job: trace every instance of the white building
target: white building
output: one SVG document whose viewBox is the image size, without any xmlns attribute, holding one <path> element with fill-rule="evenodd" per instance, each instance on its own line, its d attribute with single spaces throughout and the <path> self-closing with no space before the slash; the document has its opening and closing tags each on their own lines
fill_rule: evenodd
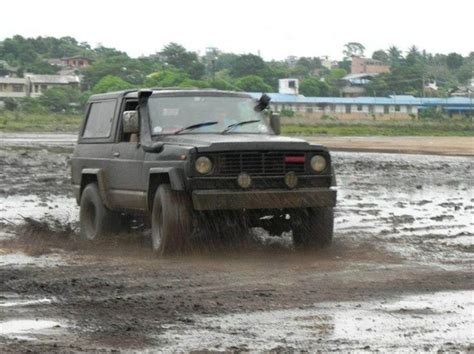
<svg viewBox="0 0 474 354">
<path fill-rule="evenodd" d="M 279 79 L 279 93 L 282 94 L 298 95 L 299 93 L 299 80 L 297 79 L 291 78 L 287 78 L 285 79 Z"/>
</svg>

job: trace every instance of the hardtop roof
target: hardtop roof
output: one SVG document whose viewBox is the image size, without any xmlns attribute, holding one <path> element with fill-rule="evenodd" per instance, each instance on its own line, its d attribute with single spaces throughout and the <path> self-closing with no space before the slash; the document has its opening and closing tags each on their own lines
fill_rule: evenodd
<svg viewBox="0 0 474 354">
<path fill-rule="evenodd" d="M 91 101 L 114 99 L 123 97 L 132 98 L 138 98 L 138 91 L 146 91 L 150 90 L 153 91 L 152 97 L 161 96 L 190 96 L 195 95 L 212 96 L 233 97 L 237 97 L 252 98 L 252 96 L 245 92 L 227 91 L 211 89 L 160 89 L 153 88 L 149 89 L 137 89 L 125 90 L 93 95 L 88 99 Z"/>
</svg>

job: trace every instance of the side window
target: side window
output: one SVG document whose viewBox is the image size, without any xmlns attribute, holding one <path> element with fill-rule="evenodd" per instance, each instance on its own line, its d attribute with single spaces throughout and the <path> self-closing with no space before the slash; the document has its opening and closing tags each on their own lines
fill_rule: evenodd
<svg viewBox="0 0 474 354">
<path fill-rule="evenodd" d="M 135 134 L 125 133 L 124 134 L 122 124 L 120 127 L 120 131 L 119 142 L 137 142 L 139 139 L 138 134 Z M 138 101 L 136 100 L 126 100 L 123 106 L 123 110 L 120 113 L 120 120 L 121 118 L 122 120 L 123 112 L 128 111 L 132 111 L 137 110 L 138 105 Z"/>
<path fill-rule="evenodd" d="M 84 138 L 105 138 L 110 136 L 114 115 L 116 103 L 116 100 L 106 100 L 108 101 L 96 102 L 92 103 L 91 107 L 90 107 L 83 135 Z"/>
</svg>

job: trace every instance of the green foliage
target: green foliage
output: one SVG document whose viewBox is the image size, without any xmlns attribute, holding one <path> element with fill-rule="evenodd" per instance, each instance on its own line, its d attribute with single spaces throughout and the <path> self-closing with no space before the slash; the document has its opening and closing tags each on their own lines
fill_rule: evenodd
<svg viewBox="0 0 474 354">
<path fill-rule="evenodd" d="M 205 68 L 203 64 L 199 62 L 198 57 L 196 53 L 187 51 L 184 47 L 176 43 L 171 42 L 164 47 L 160 54 L 163 58 L 166 64 L 175 68 L 183 71 L 187 73 L 191 79 L 197 80 L 202 78 L 205 72 Z"/>
<path fill-rule="evenodd" d="M 372 122 L 371 124 L 332 122 L 334 123 L 320 123 L 316 125 L 282 125 L 282 134 L 287 135 L 302 135 L 306 136 L 317 135 L 346 136 L 474 136 L 474 131 L 469 123 L 461 122 L 424 122 L 420 123 L 414 122 L 398 122 L 388 123 L 390 122 L 378 123 Z"/>
<path fill-rule="evenodd" d="M 300 84 L 299 89 L 300 93 L 306 96 L 316 96 L 325 97 L 329 95 L 330 91 L 329 85 L 325 82 L 315 78 L 308 78 L 303 80 Z"/>
<path fill-rule="evenodd" d="M 462 66 L 464 58 L 459 54 L 455 53 L 450 53 L 446 58 L 446 62 L 447 66 L 451 69 L 457 69 Z"/>
<path fill-rule="evenodd" d="M 261 76 L 264 72 L 266 68 L 266 64 L 261 57 L 251 54 L 244 55 L 238 56 L 229 71 L 231 76 L 235 78 L 241 78 L 245 76 L 251 76 L 249 75 L 257 76 Z"/>
<path fill-rule="evenodd" d="M 331 115 L 325 114 L 324 113 L 321 117 L 321 120 L 324 121 L 336 121 L 337 119 L 337 117 Z"/>
<path fill-rule="evenodd" d="M 101 93 L 117 91 L 133 88 L 134 85 L 118 77 L 110 75 L 107 75 L 100 80 L 93 88 L 92 91 L 94 94 Z"/>
<path fill-rule="evenodd" d="M 23 112 L 30 113 L 44 113 L 48 112 L 48 107 L 44 107 L 38 98 L 26 97 L 25 97 L 18 100 L 19 106 L 18 108 Z"/>
<path fill-rule="evenodd" d="M 44 107 L 51 112 L 68 112 L 75 111 L 80 106 L 79 102 L 80 96 L 80 91 L 74 88 L 68 87 L 63 88 L 61 87 L 55 87 L 45 91 L 38 99 L 40 104 Z"/>
<path fill-rule="evenodd" d="M 265 83 L 261 77 L 254 75 L 250 75 L 242 77 L 235 82 L 235 86 L 237 86 L 240 90 L 250 92 L 270 92 L 272 91 L 272 87 Z"/>
<path fill-rule="evenodd" d="M 44 113 L 33 113 L 0 111 L 0 131 L 23 132 L 77 132 L 82 118 L 81 115 L 60 114 Z"/>
<path fill-rule="evenodd" d="M 120 54 L 105 58 L 99 59 L 92 65 L 84 69 L 83 70 L 84 78 L 83 83 L 89 87 L 93 87 L 103 78 L 109 75 L 118 77 L 127 82 L 137 85 L 141 85 L 146 75 L 155 71 L 161 66 L 156 62 L 149 62 L 142 60 L 129 58 L 126 54 Z"/>
<path fill-rule="evenodd" d="M 204 88 L 202 89 L 210 88 L 211 86 L 209 82 L 202 80 L 197 80 L 187 79 L 185 80 L 179 84 L 179 87 L 186 88 Z"/>
<path fill-rule="evenodd" d="M 361 43 L 355 42 L 349 42 L 344 45 L 344 49 L 343 52 L 345 58 L 350 58 L 354 55 L 358 56 L 362 56 L 364 55 L 365 47 Z"/>
<path fill-rule="evenodd" d="M 293 117 L 295 116 L 295 112 L 293 110 L 289 109 L 285 109 L 287 108 L 280 110 L 280 116 L 283 117 Z"/>
<path fill-rule="evenodd" d="M 175 87 L 181 85 L 184 81 L 189 80 L 188 75 L 184 72 L 179 70 L 173 69 L 169 69 L 167 70 L 163 70 L 152 74 L 145 78 L 144 86 L 149 87 Z"/>
<path fill-rule="evenodd" d="M 13 37 L 5 39 L 0 47 L 0 58 L 7 60 L 12 65 L 22 66 L 26 68 L 33 68 L 46 58 L 61 58 L 66 56 L 81 55 L 87 55 L 91 56 L 93 53 L 90 47 L 87 43 L 78 43 L 73 37 L 63 37 L 61 38 L 47 37 L 27 38 L 17 35 Z"/>
<path fill-rule="evenodd" d="M 8 98 L 8 97 L 4 99 L 3 100 L 4 109 L 8 111 L 15 111 L 19 106 L 19 101 L 13 98 Z"/>
<path fill-rule="evenodd" d="M 445 120 L 449 118 L 442 112 L 443 111 L 437 109 L 433 107 L 433 108 L 426 109 L 422 110 L 419 111 L 419 118 L 423 120 Z"/>
<path fill-rule="evenodd" d="M 373 52 L 372 57 L 373 59 L 378 60 L 384 63 L 389 63 L 389 59 L 390 59 L 388 54 L 383 50 L 378 50 Z"/>
</svg>

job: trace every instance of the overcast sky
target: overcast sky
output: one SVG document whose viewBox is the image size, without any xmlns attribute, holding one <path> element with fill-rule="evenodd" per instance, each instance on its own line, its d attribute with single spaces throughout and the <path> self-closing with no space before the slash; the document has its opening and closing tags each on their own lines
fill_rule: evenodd
<svg viewBox="0 0 474 354">
<path fill-rule="evenodd" d="M 203 53 L 206 47 L 217 47 L 226 52 L 261 54 L 264 59 L 283 59 L 289 55 L 304 56 L 318 56 L 327 55 L 336 59 L 341 58 L 343 45 L 353 40 L 366 46 L 367 57 L 375 50 L 395 45 L 405 51 L 412 45 L 428 51 L 442 53 L 457 52 L 465 55 L 474 50 L 474 0 L 329 0 L 323 1 L 311 0 L 252 0 L 196 0 L 192 1 L 178 0 L 155 1 L 149 0 L 128 1 L 116 0 L 80 0 L 76 1 L 46 0 L 3 0 L 0 6 L 0 40 L 18 34 L 25 36 L 71 36 L 80 41 L 87 41 L 94 47 L 100 44 L 125 51 L 132 56 L 148 55 L 157 52 L 166 44 L 173 41 L 181 44 L 188 49 Z"/>
</svg>

